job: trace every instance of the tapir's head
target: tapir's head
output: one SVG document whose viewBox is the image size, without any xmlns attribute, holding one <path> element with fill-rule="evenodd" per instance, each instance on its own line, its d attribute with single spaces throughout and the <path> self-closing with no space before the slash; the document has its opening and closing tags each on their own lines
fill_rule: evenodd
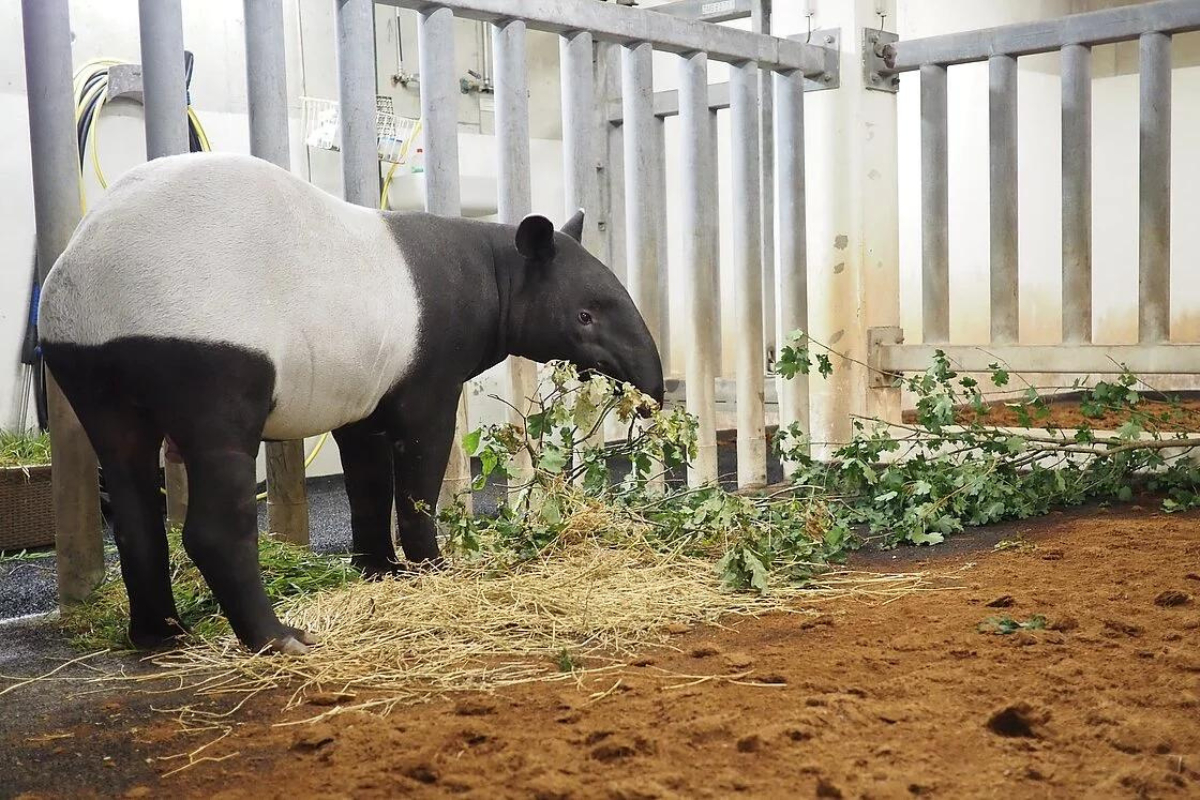
<svg viewBox="0 0 1200 800">
<path fill-rule="evenodd" d="M 621 382 L 628 382 L 661 404 L 664 396 L 664 379 L 660 355 L 648 327 L 627 291 L 614 274 L 580 244 L 584 217 L 582 209 L 557 232 L 548 218 L 530 214 L 516 227 L 515 248 L 523 263 L 514 286 L 509 316 L 513 331 L 513 353 L 541 362 L 565 359 L 583 371 L 594 371 Z"/>
</svg>

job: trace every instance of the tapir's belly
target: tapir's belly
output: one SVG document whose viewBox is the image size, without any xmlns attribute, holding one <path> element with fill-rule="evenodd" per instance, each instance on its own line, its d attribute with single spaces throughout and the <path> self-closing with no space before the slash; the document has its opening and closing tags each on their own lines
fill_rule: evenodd
<svg viewBox="0 0 1200 800">
<path fill-rule="evenodd" d="M 421 306 L 411 273 L 380 214 L 345 204 L 279 169 L 259 169 L 243 160 L 188 162 L 184 156 L 171 167 L 182 173 L 172 177 L 164 167 L 145 168 L 149 178 L 136 175 L 112 191 L 85 221 L 47 280 L 41 303 L 40 332 L 45 340 L 89 346 L 141 337 L 236 347 L 263 356 L 274 371 L 273 407 L 262 435 L 269 439 L 292 439 L 319 434 L 370 415 L 386 392 L 406 375 L 415 360 L 421 324 Z M 203 175 L 188 174 L 189 164 L 203 163 Z"/>
</svg>

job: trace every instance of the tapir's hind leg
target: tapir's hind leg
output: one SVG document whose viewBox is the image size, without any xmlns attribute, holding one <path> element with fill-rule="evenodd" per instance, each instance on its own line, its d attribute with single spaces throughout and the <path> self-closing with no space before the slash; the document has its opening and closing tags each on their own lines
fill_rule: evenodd
<svg viewBox="0 0 1200 800">
<path fill-rule="evenodd" d="M 158 451 L 164 435 L 145 408 L 136 407 L 121 386 L 118 371 L 114 369 L 105 350 L 48 344 L 44 347 L 51 370 L 80 420 L 101 465 L 112 503 L 114 536 L 118 549 L 122 574 L 130 604 L 129 638 L 137 647 L 155 647 L 182 633 L 170 583 L 167 542 L 161 508 Z"/>
<path fill-rule="evenodd" d="M 161 508 L 158 457 L 162 434 L 145 416 L 131 413 L 132 409 L 108 409 L 101 424 L 94 426 L 93 441 L 112 502 L 114 537 L 118 547 L 122 575 L 130 603 L 129 639 L 138 648 L 153 648 L 169 642 L 184 631 L 178 617 L 170 581 L 167 542 Z"/>
<path fill-rule="evenodd" d="M 393 444 L 388 437 L 371 429 L 370 424 L 360 423 L 333 430 L 342 462 L 345 486 L 350 506 L 353 547 L 352 563 L 367 577 L 371 578 L 398 571 L 397 557 L 391 534 L 391 520 L 394 488 L 393 477 Z"/>
</svg>

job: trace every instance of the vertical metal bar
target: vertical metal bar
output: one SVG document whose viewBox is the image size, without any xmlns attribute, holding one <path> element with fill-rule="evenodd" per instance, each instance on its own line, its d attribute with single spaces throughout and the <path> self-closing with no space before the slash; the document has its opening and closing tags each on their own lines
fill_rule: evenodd
<svg viewBox="0 0 1200 800">
<path fill-rule="evenodd" d="M 142 68 L 146 150 L 148 159 L 187 153 L 189 148 L 181 0 L 139 0 L 139 21 Z M 183 463 L 166 459 L 164 467 L 168 525 L 181 527 L 185 521 L 188 502 L 186 472 Z"/>
<path fill-rule="evenodd" d="M 531 192 L 528 95 L 526 72 L 526 26 L 522 20 L 509 20 L 493 26 L 493 48 L 495 63 L 495 123 L 498 157 L 498 208 L 500 222 L 516 225 L 531 209 Z M 508 361 L 509 391 L 509 421 L 523 426 L 536 390 L 536 365 L 528 360 L 513 355 Z M 510 488 L 516 489 L 532 480 L 532 463 L 528 452 L 521 451 L 514 460 L 514 477 Z"/>
<path fill-rule="evenodd" d="M 623 129 L 626 195 L 625 208 L 628 288 L 652 335 L 661 348 L 662 343 L 660 266 L 657 261 L 659 249 L 657 218 L 660 205 L 664 202 L 660 187 L 656 182 L 656 122 L 653 112 L 653 47 L 647 42 L 623 48 Z"/>
<path fill-rule="evenodd" d="M 723 330 L 722 320 L 723 308 L 720 269 L 720 214 L 716 206 L 720 191 L 718 161 L 718 112 L 710 108 L 707 120 L 707 129 L 709 156 L 712 168 L 708 173 L 709 184 L 706 190 L 714 207 L 711 223 L 707 228 L 708 240 L 706 252 L 711 255 L 712 265 L 709 281 L 709 290 L 712 296 L 712 314 L 708 327 L 709 333 L 713 340 L 712 346 L 714 377 L 724 377 Z"/>
<path fill-rule="evenodd" d="M 990 231 L 991 341 L 995 343 L 1016 343 L 1019 339 L 1018 215 L 1017 130 L 1018 112 L 1017 100 L 1018 82 L 1016 57 L 997 54 L 989 59 L 989 126 L 991 227 Z"/>
<path fill-rule="evenodd" d="M 707 54 L 700 52 L 680 56 L 679 108 L 682 131 L 682 179 L 683 211 L 681 221 L 683 232 L 682 258 L 690 272 L 687 284 L 689 337 L 686 371 L 686 403 L 688 411 L 698 418 L 698 453 L 688 470 L 688 484 L 694 486 L 714 482 L 717 478 L 715 383 L 716 363 L 711 330 L 717 297 L 712 294 L 715 255 L 711 251 L 710 227 L 716 224 L 714 197 L 710 195 L 714 165 L 707 90 Z"/>
<path fill-rule="evenodd" d="M 652 127 L 652 139 L 654 151 L 652 164 L 651 191 L 662 200 L 652 211 L 652 219 L 657 245 L 656 257 L 659 303 L 659 346 L 665 376 L 673 376 L 677 371 L 671 353 L 671 338 L 668 237 L 668 218 L 666 204 L 666 173 L 665 120 L 655 116 Z"/>
<path fill-rule="evenodd" d="M 774 72 L 775 116 L 775 191 L 777 244 L 780 345 L 784 344 L 788 336 L 797 331 L 808 332 L 806 198 L 804 148 L 804 77 L 799 71 Z M 797 374 L 792 380 L 781 381 L 779 388 L 779 426 L 782 431 L 795 424 L 807 434 L 809 429 L 809 378 Z"/>
<path fill-rule="evenodd" d="M 619 190 L 623 183 L 624 158 L 621 126 L 612 125 L 608 119 L 608 108 L 621 99 L 621 54 L 624 49 L 621 45 L 608 42 L 597 42 L 594 46 L 595 58 L 594 95 L 597 99 L 592 109 L 592 122 L 596 145 L 596 189 L 598 241 L 597 258 L 607 265 L 622 282 L 626 284 L 625 252 L 622 246 L 618 251 L 617 242 L 623 243 L 624 220 L 623 205 Z"/>
<path fill-rule="evenodd" d="M 1064 47 L 1061 52 L 1062 123 L 1061 130 L 1062 172 L 1062 342 L 1072 344 L 1090 343 L 1092 339 L 1092 290 L 1091 201 L 1092 150 L 1091 143 L 1091 50 L 1089 46 L 1076 44 Z"/>
<path fill-rule="evenodd" d="M 761 193 L 762 281 L 764 344 L 764 367 L 768 360 L 773 360 L 777 352 L 777 315 L 774 226 L 774 98 L 772 72 L 760 70 L 758 77 L 760 100 L 760 181 Z M 752 4 L 752 28 L 755 32 L 769 35 L 771 31 L 772 0 L 755 0 Z"/>
<path fill-rule="evenodd" d="M 286 169 L 290 169 L 290 159 L 282 0 L 244 0 L 248 110 L 251 154 Z M 268 521 L 268 533 L 283 540 L 300 545 L 309 544 L 309 525 L 305 478 L 303 440 L 282 442 L 269 442 L 265 445 Z"/>
<path fill-rule="evenodd" d="M 181 0 L 139 0 L 139 20 L 147 158 L 151 159 L 189 152 L 183 32 Z"/>
<path fill-rule="evenodd" d="M 733 255 L 735 288 L 737 456 L 737 477 L 739 486 L 760 485 L 766 483 L 766 451 L 764 394 L 762 264 L 760 201 L 758 66 L 752 62 L 730 67 L 730 96 L 732 164 L 731 183 L 733 206 Z"/>
<path fill-rule="evenodd" d="M 597 193 L 596 168 L 596 132 L 592 123 L 595 110 L 595 95 L 593 49 L 593 38 L 590 32 L 571 32 L 561 36 L 560 43 L 564 176 L 564 220 L 581 208 L 585 210 L 584 246 L 595 253 L 597 241 L 595 220 Z"/>
<path fill-rule="evenodd" d="M 665 292 L 665 264 L 659 260 L 665 249 L 665 225 L 660 227 L 665 216 L 665 188 L 660 160 L 660 122 L 653 113 L 653 46 L 647 42 L 622 48 L 623 155 L 626 262 L 627 285 L 664 359 L 664 374 L 667 343 L 665 336 L 666 319 L 663 314 L 667 299 Z M 655 484 L 660 488 L 666 483 L 656 477 Z"/>
<path fill-rule="evenodd" d="M 920 82 L 922 214 L 922 284 L 923 342 L 928 343 L 943 343 L 949 341 L 949 254 L 947 70 L 943 65 L 925 65 L 920 68 Z"/>
<path fill-rule="evenodd" d="M 447 8 L 432 8 L 419 14 L 418 37 L 421 83 L 421 109 L 424 131 L 425 151 L 426 211 L 445 216 L 461 215 L 461 202 L 457 129 L 458 117 L 458 91 L 455 58 L 453 12 Z M 468 509 L 472 508 L 471 485 L 471 463 L 462 445 L 462 437 L 468 428 L 467 396 L 464 390 L 457 410 L 456 431 L 438 503 L 443 506 L 460 494 Z"/>
<path fill-rule="evenodd" d="M 81 217 L 76 136 L 72 102 L 72 58 L 68 0 L 22 0 L 22 14 L 39 280 L 43 281 L 68 242 Z M 51 374 L 46 375 L 53 459 L 52 479 L 59 600 L 64 605 L 85 600 L 104 577 L 104 564 L 96 460 L 86 434 Z"/>
<path fill-rule="evenodd" d="M 1171 40 L 1169 34 L 1147 33 L 1140 36 L 1140 212 L 1139 267 L 1139 342 L 1146 344 L 1165 342 L 1170 338 L 1170 200 L 1171 189 L 1170 160 L 1171 132 Z"/>
<path fill-rule="evenodd" d="M 336 0 L 336 47 L 343 184 L 343 196 L 349 202 L 368 207 L 377 207 L 379 200 L 379 169 L 376 124 L 376 70 L 374 58 L 374 16 L 372 0 Z"/>
<path fill-rule="evenodd" d="M 249 129 L 251 154 L 286 169 L 290 169 L 290 160 L 284 32 L 282 0 L 244 0 Z"/>
</svg>

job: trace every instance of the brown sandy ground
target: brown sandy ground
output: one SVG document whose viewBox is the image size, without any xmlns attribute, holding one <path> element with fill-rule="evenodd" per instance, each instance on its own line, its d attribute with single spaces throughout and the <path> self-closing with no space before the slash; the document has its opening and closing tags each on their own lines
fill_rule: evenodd
<svg viewBox="0 0 1200 800">
<path fill-rule="evenodd" d="M 981 418 L 972 408 L 961 408 L 956 411 L 956 421 L 967 425 L 978 418 L 983 424 L 1007 427 L 1023 427 L 1019 408 L 1023 408 L 1032 419 L 1032 427 L 1036 429 L 1052 428 L 1069 429 L 1087 427 L 1097 431 L 1113 431 L 1130 418 L 1126 411 L 1111 410 L 1094 417 L 1083 415 L 1078 402 L 1068 399 L 1060 401 L 1048 398 L 1048 416 L 1039 417 L 1033 407 L 1017 402 L 988 404 L 986 413 Z M 1142 398 L 1136 409 L 1149 417 L 1147 426 L 1165 432 L 1200 430 L 1200 398 L 1184 397 L 1176 404 L 1153 398 Z M 916 411 L 905 411 L 903 421 L 907 424 L 914 424 L 917 418 Z"/>
<path fill-rule="evenodd" d="M 943 591 L 910 594 L 887 604 L 852 599 L 826 605 L 823 616 L 774 615 L 723 629 L 690 630 L 635 665 L 562 683 L 531 685 L 395 711 L 385 718 L 348 713 L 311 726 L 276 727 L 280 697 L 259 697 L 231 736 L 204 752 L 225 761 L 200 763 L 171 777 L 159 777 L 181 761 L 121 766 L 124 796 L 195 798 L 419 797 L 540 798 L 801 797 L 839 798 L 946 797 L 1200 797 L 1200 515 L 1165 516 L 1149 504 L 1053 516 L 1006 529 L 1004 549 L 968 551 L 952 546 L 921 551 L 925 569 L 950 576 Z M 45 790 L 25 797 L 122 796 L 114 789 L 94 792 L 80 755 L 97 776 L 107 772 L 100 755 L 138 744 L 138 757 L 181 752 L 197 746 L 197 737 L 168 737 L 169 721 L 142 718 L 140 733 L 127 732 L 140 721 L 133 715 L 90 726 L 87 741 L 0 741 L 46 769 Z M 1044 614 L 1049 628 L 998 636 L 977 631 L 979 623 L 1002 614 L 1023 621 Z M 867 558 L 865 566 L 893 572 L 915 566 L 902 552 Z M 300 710 L 305 717 L 328 709 L 313 704 Z M 105 714 L 121 714 L 120 699 Z"/>
</svg>

